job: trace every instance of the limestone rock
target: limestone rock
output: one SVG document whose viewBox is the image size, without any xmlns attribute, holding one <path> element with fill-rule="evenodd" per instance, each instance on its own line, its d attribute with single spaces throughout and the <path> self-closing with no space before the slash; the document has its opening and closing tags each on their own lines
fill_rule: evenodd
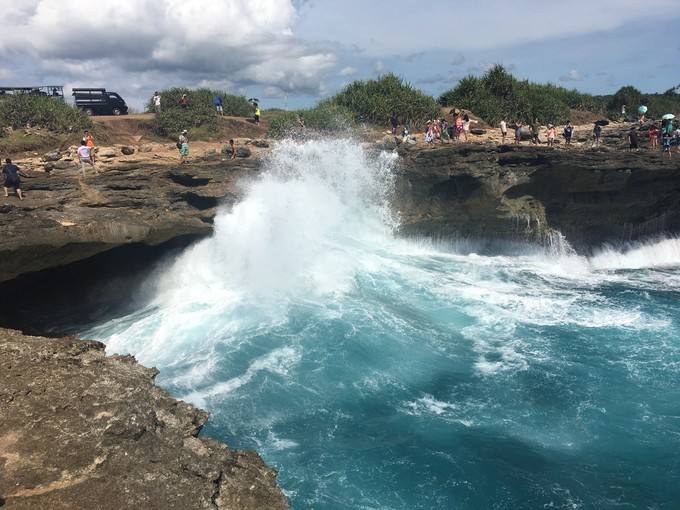
<svg viewBox="0 0 680 510">
<path fill-rule="evenodd" d="M 206 412 L 174 399 L 152 383 L 158 371 L 139 365 L 132 356 L 105 356 L 103 343 L 70 338 L 52 339 L 25 336 L 16 331 L 0 329 L 0 479 L 0 506 L 21 509 L 111 510 L 140 508 L 149 509 L 287 509 L 287 500 L 276 485 L 276 472 L 266 466 L 256 453 L 233 450 L 214 440 L 200 438 L 199 433 L 208 416 Z"/>
<path fill-rule="evenodd" d="M 250 142 L 250 144 L 258 148 L 269 148 L 270 146 L 269 142 L 265 140 L 261 139 L 255 139 Z"/>
<path fill-rule="evenodd" d="M 61 153 L 57 150 L 46 153 L 42 156 L 42 160 L 46 162 L 51 162 L 58 161 L 61 157 Z"/>
<path fill-rule="evenodd" d="M 252 155 L 252 151 L 247 147 L 238 147 L 236 150 L 236 154 L 238 158 L 248 158 Z"/>
<path fill-rule="evenodd" d="M 135 153 L 135 149 L 133 147 L 129 146 L 122 146 L 121 149 L 122 154 L 128 156 L 126 155 L 131 155 Z"/>
</svg>

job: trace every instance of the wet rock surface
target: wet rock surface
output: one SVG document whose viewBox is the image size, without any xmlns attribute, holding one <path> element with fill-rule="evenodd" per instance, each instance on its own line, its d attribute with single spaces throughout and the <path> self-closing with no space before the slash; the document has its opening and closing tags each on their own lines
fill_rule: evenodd
<svg viewBox="0 0 680 510">
<path fill-rule="evenodd" d="M 154 509 L 287 509 L 286 499 L 276 485 L 276 473 L 265 465 L 257 453 L 234 450 L 219 442 L 199 437 L 200 430 L 207 418 L 207 413 L 175 399 L 152 383 L 157 371 L 141 366 L 130 356 L 105 356 L 103 343 L 70 338 L 52 339 L 25 336 L 16 331 L 0 329 L 0 506 L 9 510 Z"/>
</svg>

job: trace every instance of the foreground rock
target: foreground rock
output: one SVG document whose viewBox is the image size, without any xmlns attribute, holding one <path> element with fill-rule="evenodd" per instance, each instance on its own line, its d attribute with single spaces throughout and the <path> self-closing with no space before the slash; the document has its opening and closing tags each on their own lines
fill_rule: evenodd
<svg viewBox="0 0 680 510">
<path fill-rule="evenodd" d="M 276 473 L 265 465 L 257 453 L 233 450 L 214 440 L 197 437 L 208 414 L 174 398 L 152 384 L 157 370 L 142 367 L 130 356 L 105 356 L 103 343 L 68 339 L 54 340 L 25 336 L 15 331 L 0 329 L 0 506 L 9 510 L 150 509 L 287 509 L 287 501 L 276 485 Z"/>
</svg>

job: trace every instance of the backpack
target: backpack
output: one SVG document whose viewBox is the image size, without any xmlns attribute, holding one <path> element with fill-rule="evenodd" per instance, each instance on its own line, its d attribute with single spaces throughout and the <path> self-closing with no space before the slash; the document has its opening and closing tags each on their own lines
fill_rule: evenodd
<svg viewBox="0 0 680 510">
<path fill-rule="evenodd" d="M 182 143 L 178 141 L 176 144 L 177 149 L 180 149 L 180 151 L 182 147 Z"/>
</svg>

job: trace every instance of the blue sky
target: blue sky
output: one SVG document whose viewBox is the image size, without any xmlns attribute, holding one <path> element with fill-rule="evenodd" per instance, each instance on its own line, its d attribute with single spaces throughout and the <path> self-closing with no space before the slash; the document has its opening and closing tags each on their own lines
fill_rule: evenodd
<svg viewBox="0 0 680 510">
<path fill-rule="evenodd" d="M 348 82 L 394 72 L 435 97 L 468 74 L 480 74 L 492 64 L 501 62 L 519 78 L 553 82 L 593 93 L 611 93 L 629 83 L 646 92 L 663 91 L 680 83 L 680 15 L 678 0 L 573 0 L 566 2 L 542 2 L 525 0 L 476 2 L 381 0 L 98 0 L 97 8 L 83 12 L 81 0 L 14 0 L 0 12 L 3 35 L 0 39 L 0 85 L 29 85 L 49 82 L 75 86 L 103 86 L 121 93 L 133 106 L 140 107 L 153 90 L 175 85 L 215 87 L 260 98 L 264 106 L 306 107 L 342 88 Z"/>
</svg>

